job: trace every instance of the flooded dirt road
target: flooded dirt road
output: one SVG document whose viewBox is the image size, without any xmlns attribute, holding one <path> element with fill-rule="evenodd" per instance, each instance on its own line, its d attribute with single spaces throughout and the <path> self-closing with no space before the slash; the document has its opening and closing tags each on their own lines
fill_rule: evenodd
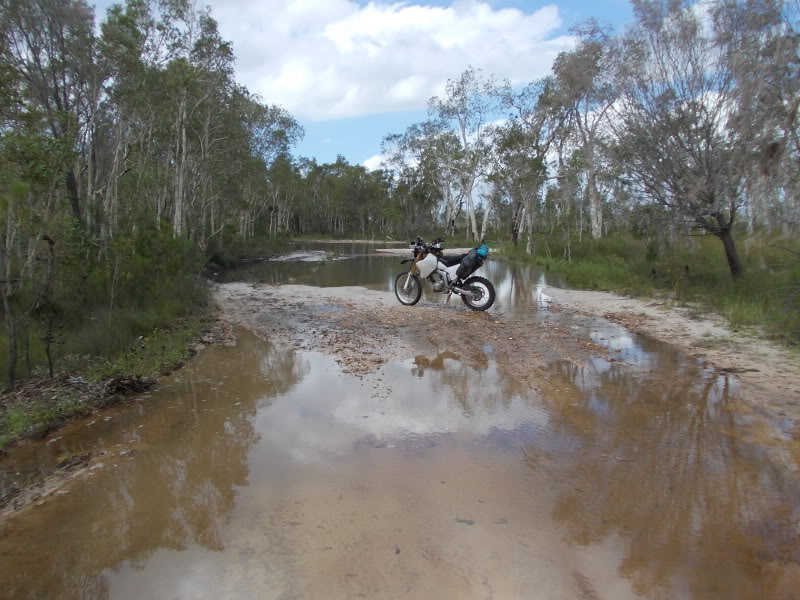
<svg viewBox="0 0 800 600">
<path fill-rule="evenodd" d="M 603 320 L 546 310 L 539 298 L 541 274 L 502 277 L 502 266 L 492 266 L 501 294 L 498 309 L 488 314 L 468 312 L 461 305 L 400 307 L 383 286 L 397 259 L 366 257 L 329 261 L 336 269 L 352 260 L 354 276 L 332 276 L 327 287 L 309 287 L 311 269 L 324 270 L 318 262 L 262 264 L 219 286 L 217 293 L 227 319 L 236 325 L 236 347 L 207 347 L 181 371 L 161 381 L 154 392 L 59 431 L 46 442 L 20 445 L 1 462 L 0 492 L 68 454 L 97 453 L 81 474 L 47 498 L 0 523 L 0 598 L 386 598 L 451 599 L 799 598 L 800 584 L 800 483 L 795 423 L 757 408 L 744 383 L 670 347 Z"/>
</svg>

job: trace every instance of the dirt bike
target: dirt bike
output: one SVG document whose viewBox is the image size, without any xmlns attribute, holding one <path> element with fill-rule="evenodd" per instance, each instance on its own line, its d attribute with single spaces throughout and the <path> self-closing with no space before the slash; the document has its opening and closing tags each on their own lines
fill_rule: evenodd
<svg viewBox="0 0 800 600">
<path fill-rule="evenodd" d="M 443 252 L 444 239 L 436 239 L 428 245 L 419 236 L 411 247 L 413 258 L 402 260 L 401 264 L 411 263 L 409 270 L 396 276 L 394 288 L 396 296 L 402 305 L 413 306 L 420 300 L 422 293 L 422 279 L 429 280 L 435 292 L 448 294 L 446 303 L 453 294 L 459 295 L 466 306 L 472 310 L 485 311 L 493 305 L 496 294 L 491 282 L 481 276 L 471 276 L 483 265 L 489 250 L 485 243 L 473 249 L 469 253 L 456 256 L 446 256 Z"/>
</svg>

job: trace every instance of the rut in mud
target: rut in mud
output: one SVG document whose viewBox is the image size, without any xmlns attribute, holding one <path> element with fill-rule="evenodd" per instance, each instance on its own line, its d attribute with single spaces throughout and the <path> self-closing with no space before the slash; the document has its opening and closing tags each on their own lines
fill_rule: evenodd
<svg viewBox="0 0 800 600">
<path fill-rule="evenodd" d="M 436 303 L 432 296 L 413 309 L 399 306 L 386 288 L 398 267 L 396 258 L 366 254 L 351 259 L 256 264 L 228 275 L 216 293 L 238 341 L 234 347 L 209 346 L 185 367 L 130 404 L 114 408 L 57 433 L 50 443 L 20 445 L 5 461 L 0 483 L 4 487 L 66 454 L 94 453 L 66 484 L 0 524 L 0 575 L 6 595 L 17 598 L 440 598 L 554 599 L 694 598 L 793 598 L 800 587 L 798 449 L 793 420 L 759 408 L 757 388 L 677 349 L 604 320 L 561 311 L 543 298 L 542 275 L 489 263 L 489 276 L 498 286 L 498 308 L 486 314 Z"/>
</svg>

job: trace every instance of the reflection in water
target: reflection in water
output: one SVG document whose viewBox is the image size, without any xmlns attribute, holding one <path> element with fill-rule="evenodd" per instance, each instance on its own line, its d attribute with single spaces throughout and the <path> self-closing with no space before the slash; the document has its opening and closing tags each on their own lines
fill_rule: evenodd
<svg viewBox="0 0 800 600">
<path fill-rule="evenodd" d="M 534 468 L 549 467 L 557 472 L 562 490 L 553 510 L 553 518 L 564 526 L 567 540 L 578 545 L 595 545 L 619 536 L 626 540 L 626 555 L 619 568 L 621 573 L 632 580 L 638 594 L 662 598 L 794 598 L 800 582 L 800 553 L 797 549 L 800 490 L 795 481 L 787 480 L 785 470 L 773 464 L 760 448 L 743 441 L 742 430 L 755 424 L 736 414 L 730 377 L 701 372 L 694 363 L 674 355 L 675 362 L 665 361 L 659 372 L 648 378 L 633 378 L 616 365 L 580 366 L 565 362 L 556 363 L 551 384 L 564 392 L 557 400 L 549 435 L 572 439 L 575 445 L 569 451 L 549 452 L 536 444 L 528 446 Z"/>
<path fill-rule="evenodd" d="M 447 351 L 437 354 L 436 358 L 430 359 L 422 355 L 416 356 L 414 360 L 415 367 L 411 372 L 421 378 L 425 373 L 426 369 L 432 369 L 438 371 L 443 371 L 445 367 L 445 359 L 458 360 L 458 355 L 452 352 Z"/>
<path fill-rule="evenodd" d="M 220 533 L 234 508 L 238 488 L 248 485 L 248 453 L 260 437 L 254 426 L 256 412 L 269 405 L 276 395 L 286 393 L 308 370 L 293 354 L 268 348 L 247 336 L 234 353 L 220 348 L 207 349 L 199 360 L 168 382 L 142 412 L 132 405 L 113 411 L 116 430 L 96 434 L 92 444 L 108 450 L 110 455 L 102 459 L 103 469 L 69 487 L 69 493 L 21 516 L 3 534 L 0 544 L 3 559 L 0 571 L 4 594 L 14 598 L 108 598 L 108 582 L 119 565 L 126 563 L 133 569 L 143 570 L 157 550 L 184 551 L 193 546 L 215 551 L 224 549 Z M 64 440 L 65 447 L 79 443 L 85 447 L 87 435 L 80 433 Z"/>
<path fill-rule="evenodd" d="M 419 378 L 426 376 L 433 395 L 427 402 L 427 407 L 418 407 L 432 418 L 431 424 L 435 423 L 437 415 L 441 421 L 437 428 L 444 431 L 447 426 L 453 431 L 464 428 L 477 435 L 486 435 L 493 431 L 501 431 L 508 435 L 513 432 L 520 432 L 544 426 L 547 420 L 546 415 L 538 406 L 532 391 L 515 379 L 504 374 L 488 355 L 473 356 L 470 360 L 461 359 L 456 353 L 445 351 L 430 359 L 422 355 L 415 357 L 411 373 Z M 437 404 L 437 398 L 449 398 L 450 402 L 440 411 L 430 409 Z M 456 416 L 463 417 L 464 421 L 460 428 L 455 425 Z M 409 400 L 405 399 L 401 402 L 406 405 Z"/>
<path fill-rule="evenodd" d="M 210 348 L 161 387 L 143 406 L 133 404 L 108 411 L 114 418 L 97 428 L 84 426 L 65 432 L 61 447 L 103 447 L 110 453 L 101 459 L 102 467 L 69 488 L 69 492 L 10 522 L 0 537 L 0 578 L 11 597 L 107 598 L 136 590 L 137 572 L 151 577 L 171 577 L 164 565 L 192 571 L 191 593 L 204 597 L 202 582 L 221 592 L 205 577 L 221 568 L 207 552 L 228 554 L 230 544 L 239 551 L 241 534 L 235 534 L 251 504 L 239 502 L 243 491 L 289 485 L 319 476 L 316 464 L 331 469 L 339 457 L 357 458 L 364 448 L 425 448 L 445 434 L 466 435 L 468 441 L 502 431 L 510 433 L 545 419 L 518 387 L 486 357 L 469 366 L 447 352 L 435 358 L 391 363 L 365 388 L 361 379 L 340 373 L 331 356 L 280 350 L 243 332 L 238 348 Z M 422 365 L 431 367 L 430 376 L 408 377 Z M 16 458 L 19 464 L 31 458 L 22 450 Z M 196 573 L 196 564 L 206 564 L 208 573 Z"/>
<path fill-rule="evenodd" d="M 433 359 L 420 356 L 411 361 L 392 362 L 385 365 L 379 377 L 364 380 L 340 374 L 332 358 L 314 353 L 303 353 L 307 360 L 312 360 L 314 368 L 285 399 L 258 417 L 257 428 L 264 438 L 257 451 L 272 455 L 288 455 L 291 459 L 304 464 L 320 463 L 352 453 L 354 447 L 397 444 L 407 447 L 427 444 L 423 437 L 460 434 L 478 438 L 499 430 L 509 434 L 536 426 L 546 420 L 543 411 L 535 405 L 534 396 L 497 368 L 496 364 L 485 357 L 470 363 L 458 360 L 456 354 L 444 353 Z"/>
<path fill-rule="evenodd" d="M 209 348 L 148 398 L 101 413 L 103 417 L 68 428 L 57 445 L 32 444 L 14 449 L 5 464 L 6 471 L 25 471 L 65 450 L 106 449 L 101 467 L 40 507 L 0 526 L 0 593 L 15 598 L 277 598 L 400 597 L 458 599 L 493 595 L 505 598 L 795 598 L 800 585 L 800 491 L 795 477 L 776 463 L 759 417 L 743 410 L 737 402 L 735 380 L 707 370 L 672 349 L 607 323 L 553 314 L 552 318 L 615 351 L 626 366 L 594 358 L 586 363 L 554 362 L 539 396 L 499 369 L 492 354 L 460 356 L 457 347 L 386 364 L 378 374 L 363 379 L 341 373 L 331 356 L 277 348 L 242 331 L 237 348 Z M 510 269 L 496 280 L 511 303 L 532 298 L 540 276 Z"/>
</svg>

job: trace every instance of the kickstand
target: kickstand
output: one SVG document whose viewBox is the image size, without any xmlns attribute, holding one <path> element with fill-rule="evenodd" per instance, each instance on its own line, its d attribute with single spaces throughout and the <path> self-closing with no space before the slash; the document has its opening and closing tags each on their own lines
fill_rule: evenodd
<svg viewBox="0 0 800 600">
<path fill-rule="evenodd" d="M 452 292 L 449 292 L 447 297 L 446 300 L 445 304 L 447 305 L 448 304 L 450 299 L 452 295 Z"/>
</svg>

